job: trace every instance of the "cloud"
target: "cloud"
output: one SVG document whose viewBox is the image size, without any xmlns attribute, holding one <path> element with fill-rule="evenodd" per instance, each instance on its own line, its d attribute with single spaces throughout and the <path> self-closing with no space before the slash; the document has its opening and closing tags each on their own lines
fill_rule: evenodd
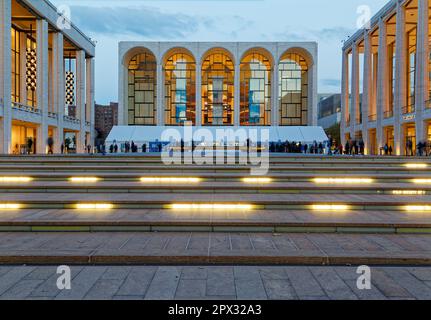
<svg viewBox="0 0 431 320">
<path fill-rule="evenodd" d="M 287 27 L 285 32 L 277 33 L 275 35 L 276 38 L 281 39 L 288 41 L 335 41 L 333 40 L 340 41 L 347 38 L 347 37 L 355 32 L 355 30 L 350 28 L 340 27 L 337 26 L 335 27 L 319 29 L 303 29 L 300 31 L 296 31 L 294 27 Z"/>
<path fill-rule="evenodd" d="M 183 14 L 175 14 L 165 13 L 155 8 L 139 6 L 140 7 L 103 7 L 81 6 L 72 6 L 72 18 L 73 22 L 87 33 L 110 35 L 137 35 L 148 38 L 162 38 L 166 39 L 183 38 L 192 33 L 197 31 L 199 27 L 198 21 L 204 21 L 204 25 L 211 25 L 211 21 L 207 19 L 203 20 L 195 17 Z"/>
<path fill-rule="evenodd" d="M 339 79 L 321 79 L 320 81 L 321 85 L 328 87 L 335 87 L 340 88 L 341 86 L 341 80 Z"/>
</svg>

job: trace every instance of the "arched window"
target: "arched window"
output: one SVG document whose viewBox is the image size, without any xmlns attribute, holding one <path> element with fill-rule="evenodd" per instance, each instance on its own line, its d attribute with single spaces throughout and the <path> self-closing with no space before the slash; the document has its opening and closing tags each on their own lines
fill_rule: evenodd
<svg viewBox="0 0 431 320">
<path fill-rule="evenodd" d="M 252 52 L 246 56 L 241 62 L 240 71 L 240 124 L 243 126 L 265 126 L 271 124 L 271 64 L 268 58 L 260 53 Z"/>
<path fill-rule="evenodd" d="M 234 125 L 234 77 L 235 73 L 234 68 L 234 63 L 227 53 L 220 50 L 207 55 L 202 64 L 202 121 L 203 125 Z"/>
<path fill-rule="evenodd" d="M 157 65 L 155 56 L 149 52 L 144 51 L 131 59 L 128 66 L 128 125 L 157 125 L 157 119 Z"/>
<path fill-rule="evenodd" d="M 165 80 L 165 125 L 180 125 L 187 121 L 193 123 L 193 126 L 196 122 L 196 88 L 195 84 L 196 74 L 196 65 L 194 59 L 189 55 L 185 53 L 175 53 L 168 58 L 164 66 Z"/>
<path fill-rule="evenodd" d="M 308 124 L 308 66 L 306 60 L 300 55 L 296 53 L 286 53 L 282 58 L 279 64 L 279 93 L 280 115 L 280 125 L 285 126 L 304 126 Z"/>
</svg>

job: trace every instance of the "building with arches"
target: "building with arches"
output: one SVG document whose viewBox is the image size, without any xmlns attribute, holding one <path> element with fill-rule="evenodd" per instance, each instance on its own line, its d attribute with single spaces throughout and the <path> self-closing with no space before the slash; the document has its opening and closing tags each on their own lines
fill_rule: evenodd
<svg viewBox="0 0 431 320">
<path fill-rule="evenodd" d="M 120 42 L 119 47 L 119 126 L 180 126 L 187 123 L 197 127 L 222 127 L 227 126 L 242 127 L 317 126 L 317 43 L 264 42 L 260 43 L 226 42 L 221 43 L 207 42 Z"/>
</svg>

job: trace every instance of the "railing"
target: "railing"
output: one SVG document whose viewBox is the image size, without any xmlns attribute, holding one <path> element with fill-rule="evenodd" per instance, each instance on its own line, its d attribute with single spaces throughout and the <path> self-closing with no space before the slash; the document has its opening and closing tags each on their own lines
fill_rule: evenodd
<svg viewBox="0 0 431 320">
<path fill-rule="evenodd" d="M 76 124 L 80 124 L 81 122 L 80 120 L 72 117 L 68 116 L 65 115 L 64 117 L 64 121 L 70 122 Z"/>
<path fill-rule="evenodd" d="M 402 113 L 405 114 L 410 114 L 415 113 L 415 106 L 413 105 L 409 105 L 411 106 L 406 106 L 402 108 Z"/>
<path fill-rule="evenodd" d="M 91 126 L 91 122 L 87 121 L 85 121 L 85 125 L 89 127 Z"/>
<path fill-rule="evenodd" d="M 425 100 L 425 109 L 431 109 L 431 100 L 427 100 L 426 102 Z"/>
<path fill-rule="evenodd" d="M 368 118 L 369 122 L 373 122 L 377 121 L 377 115 L 375 114 L 371 115 L 369 115 Z"/>
<path fill-rule="evenodd" d="M 384 113 L 384 117 L 385 119 L 392 118 L 394 114 L 393 111 L 394 110 L 388 110 L 390 111 L 385 111 Z"/>
<path fill-rule="evenodd" d="M 48 117 L 53 119 L 57 119 L 58 117 L 57 113 L 52 112 L 48 112 Z"/>
<path fill-rule="evenodd" d="M 40 114 L 41 112 L 41 110 L 35 107 L 29 106 L 16 102 L 12 102 L 12 108 L 18 110 L 30 113 L 36 114 Z"/>
</svg>

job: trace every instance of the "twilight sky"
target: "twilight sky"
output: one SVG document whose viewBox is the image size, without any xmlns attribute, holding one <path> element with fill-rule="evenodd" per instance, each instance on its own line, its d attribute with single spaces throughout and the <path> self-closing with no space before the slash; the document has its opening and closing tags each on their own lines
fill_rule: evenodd
<svg viewBox="0 0 431 320">
<path fill-rule="evenodd" d="M 388 0 L 213 0 L 124 0 L 120 1 L 98 0 L 50 0 L 57 6 L 70 5 L 72 21 L 91 38 L 97 41 L 96 58 L 96 99 L 99 104 L 117 100 L 118 67 L 117 63 L 118 42 L 127 40 L 158 41 L 319 41 L 319 93 L 340 92 L 341 62 L 341 52 L 342 42 L 357 29 L 357 21 L 360 15 L 357 11 L 360 6 L 368 5 L 373 15 L 386 4 Z"/>
</svg>

